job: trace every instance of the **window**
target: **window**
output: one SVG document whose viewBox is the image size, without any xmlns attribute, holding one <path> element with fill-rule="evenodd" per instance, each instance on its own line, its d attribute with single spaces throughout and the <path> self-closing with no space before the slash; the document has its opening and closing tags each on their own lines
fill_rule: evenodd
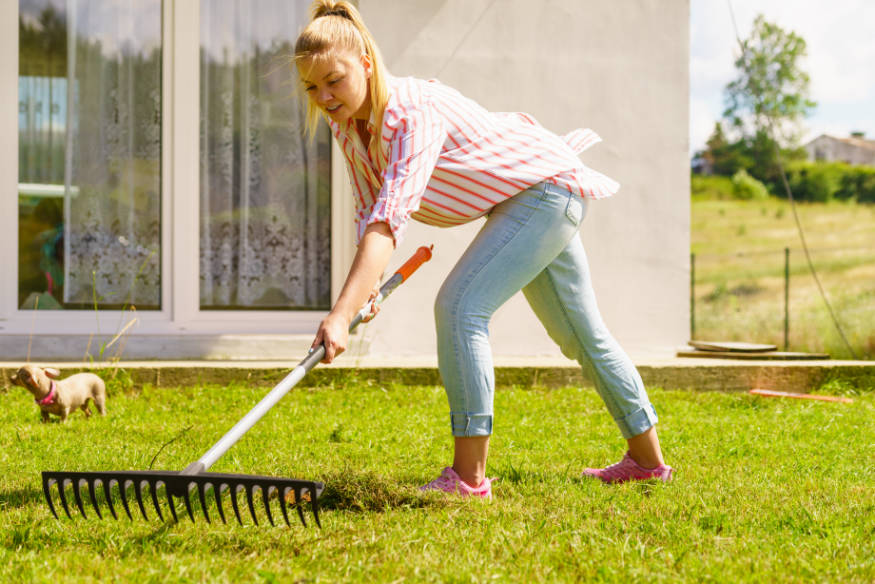
<svg viewBox="0 0 875 584">
<path fill-rule="evenodd" d="M 340 255 L 348 252 L 348 237 L 332 244 L 339 207 L 331 204 L 331 140 L 326 126 L 312 142 L 302 134 L 304 110 L 295 89 L 291 55 L 295 37 L 306 19 L 310 0 L 125 0 L 21 0 L 0 8 L 2 26 L 11 27 L 18 15 L 18 55 L 0 56 L 0 74 L 9 81 L 17 58 L 17 94 L 18 198 L 3 209 L 17 214 L 17 233 L 0 233 L 0 256 L 17 264 L 17 275 L 0 289 L 0 321 L 15 322 L 0 329 L 25 333 L 58 330 L 47 310 L 65 311 L 63 333 L 94 333 L 94 319 L 118 322 L 118 312 L 137 307 L 141 332 L 311 332 L 330 303 Z M 280 323 L 271 310 L 287 314 Z"/>
<path fill-rule="evenodd" d="M 161 1 L 153 0 L 67 2 L 60 0 L 22 0 L 19 5 L 19 64 L 18 97 L 19 204 L 18 305 L 21 309 L 115 308 L 134 303 L 141 309 L 161 308 L 160 239 L 161 175 Z"/>
<path fill-rule="evenodd" d="M 207 309 L 326 309 L 330 307 L 330 133 L 324 124 L 312 143 L 304 136 L 304 110 L 295 92 L 295 76 L 291 60 L 295 36 L 306 19 L 307 3 L 282 0 L 202 0 L 200 7 L 200 308 Z"/>
</svg>

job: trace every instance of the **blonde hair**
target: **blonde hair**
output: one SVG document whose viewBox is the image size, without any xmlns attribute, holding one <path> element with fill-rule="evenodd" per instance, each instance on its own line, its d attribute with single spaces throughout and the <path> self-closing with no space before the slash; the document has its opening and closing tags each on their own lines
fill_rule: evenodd
<svg viewBox="0 0 875 584">
<path fill-rule="evenodd" d="M 316 59 L 335 55 L 340 51 L 346 51 L 369 55 L 372 64 L 369 84 L 371 107 L 375 115 L 376 130 L 379 135 L 382 124 L 383 115 L 388 99 L 387 73 L 377 46 L 356 8 L 350 3 L 344 0 L 315 0 L 311 6 L 311 21 L 298 36 L 295 47 L 294 60 L 296 64 L 307 59 Z M 307 99 L 307 131 L 311 138 L 315 135 L 320 117 L 324 115 L 312 101 Z"/>
</svg>

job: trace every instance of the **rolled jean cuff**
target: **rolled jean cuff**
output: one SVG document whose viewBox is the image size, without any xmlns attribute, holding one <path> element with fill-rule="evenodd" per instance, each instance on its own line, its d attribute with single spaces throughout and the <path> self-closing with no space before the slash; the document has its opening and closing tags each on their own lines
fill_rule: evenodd
<svg viewBox="0 0 875 584">
<path fill-rule="evenodd" d="M 467 412 L 450 412 L 452 435 L 456 437 L 489 436 L 492 432 L 493 414 L 479 414 Z"/>
<path fill-rule="evenodd" d="M 628 439 L 643 433 L 655 425 L 658 420 L 656 413 L 652 405 L 649 404 L 621 418 L 616 419 L 616 422 L 619 427 L 624 438 Z"/>
</svg>

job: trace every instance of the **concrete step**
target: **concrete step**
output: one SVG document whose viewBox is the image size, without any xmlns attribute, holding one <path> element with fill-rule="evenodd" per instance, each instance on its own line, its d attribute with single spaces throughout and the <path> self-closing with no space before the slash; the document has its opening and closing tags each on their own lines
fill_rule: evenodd
<svg viewBox="0 0 875 584">
<path fill-rule="evenodd" d="M 792 392 L 807 392 L 815 390 L 830 382 L 837 381 L 861 391 L 875 391 L 875 361 L 768 361 L 689 358 L 636 363 L 646 387 L 690 390 L 745 391 L 756 388 Z M 149 384 L 156 387 L 243 382 L 259 386 L 274 386 L 295 366 L 297 362 L 263 361 L 185 361 L 56 362 L 35 364 L 60 368 L 63 377 L 79 371 L 104 370 L 107 375 L 126 375 L 134 385 Z M 416 359 L 340 358 L 334 364 L 318 366 L 299 383 L 308 387 L 361 380 L 380 384 L 441 385 L 440 375 L 433 359 Z M 538 386 L 592 385 L 574 362 L 559 359 L 519 358 L 496 362 L 496 382 L 498 386 Z M 0 387 L 11 388 L 10 377 L 22 363 L 0 361 Z"/>
</svg>

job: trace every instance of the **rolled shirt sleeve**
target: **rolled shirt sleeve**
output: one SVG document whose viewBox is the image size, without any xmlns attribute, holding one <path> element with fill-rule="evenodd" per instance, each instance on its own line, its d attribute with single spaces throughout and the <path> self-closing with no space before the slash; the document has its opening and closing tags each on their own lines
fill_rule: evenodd
<svg viewBox="0 0 875 584">
<path fill-rule="evenodd" d="M 410 215 L 419 209 L 422 198 L 441 153 L 447 134 L 443 119 L 426 99 L 388 114 L 384 124 L 390 133 L 388 160 L 382 175 L 383 184 L 373 204 L 358 210 L 357 235 L 360 242 L 368 225 L 379 222 L 388 223 L 397 246 L 405 234 Z"/>
</svg>

